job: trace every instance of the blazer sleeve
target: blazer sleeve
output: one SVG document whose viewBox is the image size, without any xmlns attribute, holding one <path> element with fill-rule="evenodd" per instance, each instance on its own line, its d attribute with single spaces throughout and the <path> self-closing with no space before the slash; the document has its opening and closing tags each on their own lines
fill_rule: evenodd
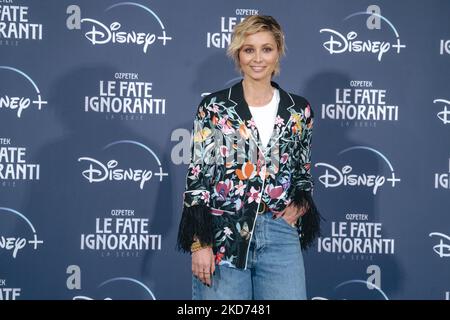
<svg viewBox="0 0 450 320">
<path fill-rule="evenodd" d="M 295 150 L 298 161 L 296 165 L 296 169 L 293 175 L 294 183 L 296 190 L 307 192 L 312 192 L 314 185 L 312 177 L 310 172 L 311 166 L 311 147 L 313 124 L 313 113 L 311 108 L 308 103 L 305 109 L 304 114 L 301 120 L 301 130 L 299 142 Z"/>
<path fill-rule="evenodd" d="M 320 223 L 322 218 L 312 197 L 314 183 L 310 172 L 311 168 L 311 150 L 312 134 L 314 119 L 313 111 L 308 102 L 307 101 L 301 121 L 301 130 L 299 142 L 295 151 L 298 161 L 296 165 L 296 169 L 293 175 L 294 192 L 293 199 L 294 204 L 298 207 L 307 207 L 307 211 L 301 218 L 299 221 L 300 237 L 302 248 L 305 249 L 312 245 L 313 241 L 320 235 Z"/>
<path fill-rule="evenodd" d="M 193 133 L 191 137 L 191 157 L 186 176 L 186 181 L 185 190 L 183 196 L 183 208 L 181 220 L 179 226 L 177 244 L 178 249 L 185 252 L 190 252 L 190 247 L 195 238 L 205 245 L 210 245 L 212 242 L 212 217 L 210 213 L 209 203 L 211 182 L 214 168 L 213 162 L 214 158 L 214 133 L 211 124 L 210 112 L 207 107 L 206 98 L 198 107 L 193 127 Z"/>
</svg>

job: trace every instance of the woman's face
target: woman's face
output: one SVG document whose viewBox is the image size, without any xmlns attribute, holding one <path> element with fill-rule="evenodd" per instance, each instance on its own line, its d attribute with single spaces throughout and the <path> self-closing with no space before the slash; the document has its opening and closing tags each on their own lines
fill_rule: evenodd
<svg viewBox="0 0 450 320">
<path fill-rule="evenodd" d="M 239 61 L 241 70 L 245 78 L 247 77 L 257 81 L 266 81 L 270 82 L 272 74 L 277 66 L 279 54 L 275 39 L 272 33 L 268 31 L 263 31 L 250 35 L 246 36 L 239 52 Z"/>
</svg>

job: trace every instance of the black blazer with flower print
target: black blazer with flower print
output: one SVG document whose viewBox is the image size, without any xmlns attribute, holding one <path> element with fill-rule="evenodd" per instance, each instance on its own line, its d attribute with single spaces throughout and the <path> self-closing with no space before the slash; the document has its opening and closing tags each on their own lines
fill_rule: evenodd
<svg viewBox="0 0 450 320">
<path fill-rule="evenodd" d="M 242 81 L 232 87 L 209 95 L 203 99 L 198 108 L 194 124 L 190 163 L 187 172 L 183 211 L 178 234 L 178 248 L 188 252 L 195 236 L 204 244 L 212 244 L 216 263 L 246 269 L 247 255 L 257 213 L 271 211 L 275 216 L 292 202 L 298 206 L 307 205 L 308 211 L 296 224 L 302 248 L 307 248 L 320 233 L 320 217 L 311 195 L 313 181 L 310 173 L 311 161 L 311 139 L 313 123 L 313 112 L 307 100 L 303 97 L 287 93 L 272 81 L 272 86 L 279 90 L 280 98 L 273 131 L 268 145 L 264 148 L 260 140 L 258 132 L 243 94 Z"/>
</svg>

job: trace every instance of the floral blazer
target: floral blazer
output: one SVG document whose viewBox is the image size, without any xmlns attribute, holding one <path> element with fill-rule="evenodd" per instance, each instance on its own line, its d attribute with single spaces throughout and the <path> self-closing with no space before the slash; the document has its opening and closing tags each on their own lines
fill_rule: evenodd
<svg viewBox="0 0 450 320">
<path fill-rule="evenodd" d="M 258 213 L 270 211 L 275 215 L 283 210 L 292 202 L 298 206 L 307 205 L 309 211 L 296 223 L 302 248 L 307 248 L 320 233 L 320 216 L 311 196 L 313 181 L 310 173 L 311 161 L 311 138 L 313 123 L 313 115 L 310 105 L 305 98 L 285 92 L 274 81 L 271 85 L 279 90 L 280 98 L 273 131 L 268 145 L 264 148 L 260 140 L 258 131 L 243 94 L 242 81 L 232 87 L 209 95 L 203 99 L 198 108 L 194 124 L 190 164 L 188 168 L 183 210 L 178 236 L 178 248 L 188 252 L 195 236 L 204 244 L 212 244 L 216 264 L 223 264 L 242 269 L 246 268 L 248 250 Z"/>
</svg>

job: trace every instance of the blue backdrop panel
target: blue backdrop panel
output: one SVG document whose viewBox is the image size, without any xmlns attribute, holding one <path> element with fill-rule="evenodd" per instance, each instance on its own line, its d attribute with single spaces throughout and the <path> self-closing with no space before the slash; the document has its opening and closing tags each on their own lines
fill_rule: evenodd
<svg viewBox="0 0 450 320">
<path fill-rule="evenodd" d="M 322 236 L 305 255 L 309 299 L 450 299 L 450 141 L 450 97 L 449 86 L 450 54 L 449 1 L 443 1 L 303 1 L 168 1 L 8 0 L 0 4 L 0 300 L 21 299 L 190 299 L 190 257 L 175 251 L 176 238 L 189 153 L 190 134 L 195 110 L 202 96 L 233 84 L 241 78 L 225 53 L 234 26 L 249 14 L 270 14 L 280 22 L 286 34 L 287 54 L 281 65 L 281 75 L 273 80 L 289 91 L 307 97 L 315 112 L 313 155 L 314 196 L 324 217 Z"/>
</svg>

